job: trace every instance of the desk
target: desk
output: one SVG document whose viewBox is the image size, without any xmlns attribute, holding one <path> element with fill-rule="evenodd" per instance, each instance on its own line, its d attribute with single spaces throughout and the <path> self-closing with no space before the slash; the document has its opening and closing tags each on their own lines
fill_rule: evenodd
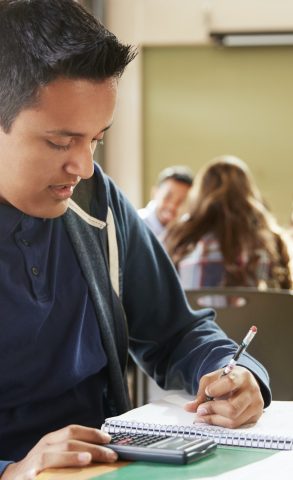
<svg viewBox="0 0 293 480">
<path fill-rule="evenodd" d="M 98 464 L 88 466 L 90 467 L 78 468 L 50 469 L 46 471 L 41 473 L 37 476 L 37 480 L 86 480 L 108 473 L 112 472 L 116 470 L 122 466 L 126 466 L 128 462 L 117 462 L 113 464 Z"/>
<path fill-rule="evenodd" d="M 159 480 L 235 480 L 243 480 L 261 478 L 273 479 L 280 478 L 280 472 L 282 472 L 281 480 L 292 480 L 293 464 L 293 451 L 287 452 L 280 452 L 256 449 L 219 447 L 216 453 L 191 465 L 181 466 L 149 463 L 135 462 L 128 464 L 125 462 L 119 462 L 110 465 L 104 464 L 81 468 L 56 469 L 41 473 L 37 478 L 39 480 L 86 480 L 95 479 L 101 475 L 101 480 L 148 480 L 152 479 Z"/>
<path fill-rule="evenodd" d="M 243 480 L 260 478 L 289 480 L 293 479 L 293 450 L 284 451 L 256 448 L 238 447 L 234 443 L 234 447 L 219 446 L 213 454 L 192 464 L 184 466 L 137 462 L 130 463 L 122 462 L 111 464 L 98 464 L 81 469 L 57 469 L 44 472 L 38 476 L 38 480 L 93 480 L 99 477 L 104 480 L 148 480 L 152 479 L 159 480 L 193 480 L 197 479 L 210 480 Z M 145 422 L 165 423 L 169 425 L 190 425 L 189 415 L 181 406 L 187 401 L 183 394 L 172 394 L 157 402 L 126 413 L 122 417 L 137 424 L 137 418 L 143 418 Z M 280 435 L 292 439 L 293 419 L 293 402 L 273 402 L 259 421 L 257 425 L 251 428 L 249 432 L 257 433 L 259 438 L 264 438 L 269 434 L 271 438 Z"/>
</svg>

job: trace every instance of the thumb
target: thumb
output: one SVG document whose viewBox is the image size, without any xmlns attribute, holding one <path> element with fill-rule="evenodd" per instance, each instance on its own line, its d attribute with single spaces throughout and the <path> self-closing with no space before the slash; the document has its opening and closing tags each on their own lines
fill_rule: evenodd
<svg viewBox="0 0 293 480">
<path fill-rule="evenodd" d="M 206 395 L 204 389 L 199 389 L 196 396 L 194 400 L 187 402 L 184 406 L 184 408 L 186 411 L 195 413 L 197 410 L 198 406 L 206 401 Z"/>
<path fill-rule="evenodd" d="M 218 379 L 220 370 L 205 375 L 200 379 L 198 391 L 194 400 L 189 402 L 185 404 L 184 409 L 187 411 L 192 412 L 196 412 L 199 405 L 208 401 L 212 399 L 212 397 L 209 397 L 207 390 L 208 385 L 212 383 L 216 380 Z"/>
</svg>

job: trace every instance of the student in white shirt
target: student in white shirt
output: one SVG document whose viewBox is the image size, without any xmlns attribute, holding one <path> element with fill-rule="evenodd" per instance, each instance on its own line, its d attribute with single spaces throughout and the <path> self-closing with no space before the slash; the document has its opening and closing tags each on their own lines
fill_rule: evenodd
<svg viewBox="0 0 293 480">
<path fill-rule="evenodd" d="M 164 237 L 166 226 L 177 217 L 180 208 L 186 199 L 189 190 L 193 182 L 193 173 L 188 167 L 182 166 L 173 166 L 165 169 L 159 174 L 157 182 L 152 191 L 152 199 L 145 207 L 137 211 L 139 215 L 158 238 L 161 239 Z"/>
</svg>

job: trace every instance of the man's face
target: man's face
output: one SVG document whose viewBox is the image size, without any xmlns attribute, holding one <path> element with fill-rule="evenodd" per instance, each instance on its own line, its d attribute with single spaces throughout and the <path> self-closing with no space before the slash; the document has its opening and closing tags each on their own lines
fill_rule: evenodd
<svg viewBox="0 0 293 480">
<path fill-rule="evenodd" d="M 190 187 L 186 183 L 174 180 L 175 179 L 167 179 L 156 189 L 153 198 L 156 204 L 156 213 L 158 218 L 162 225 L 166 226 L 170 222 L 175 219 L 178 214 L 179 209 L 182 204 L 185 200 Z"/>
<path fill-rule="evenodd" d="M 38 105 L 21 111 L 16 118 L 8 135 L 0 127 L 0 203 L 11 204 L 28 215 L 44 218 L 52 218 L 62 215 L 67 209 L 69 200 L 77 183 L 82 179 L 90 178 L 93 173 L 93 153 L 98 142 L 102 140 L 105 132 L 112 123 L 117 93 L 117 80 L 111 78 L 99 83 L 85 80 L 73 80 L 60 78 L 41 89 Z"/>
</svg>

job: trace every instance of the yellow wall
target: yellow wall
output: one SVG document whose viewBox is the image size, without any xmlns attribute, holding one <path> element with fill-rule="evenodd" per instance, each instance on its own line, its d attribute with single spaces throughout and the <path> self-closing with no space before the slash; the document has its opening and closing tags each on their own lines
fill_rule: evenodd
<svg viewBox="0 0 293 480">
<path fill-rule="evenodd" d="M 293 110 L 293 47 L 222 49 L 224 48 L 191 46 L 173 47 L 145 47 L 142 54 L 143 72 L 143 143 L 144 201 L 148 200 L 150 188 L 162 168 L 174 164 L 187 164 L 195 171 L 204 163 L 216 155 L 228 153 L 239 156 L 248 163 L 265 198 L 280 222 L 284 224 L 288 223 L 293 197 L 293 130 L 292 126 Z"/>
</svg>

